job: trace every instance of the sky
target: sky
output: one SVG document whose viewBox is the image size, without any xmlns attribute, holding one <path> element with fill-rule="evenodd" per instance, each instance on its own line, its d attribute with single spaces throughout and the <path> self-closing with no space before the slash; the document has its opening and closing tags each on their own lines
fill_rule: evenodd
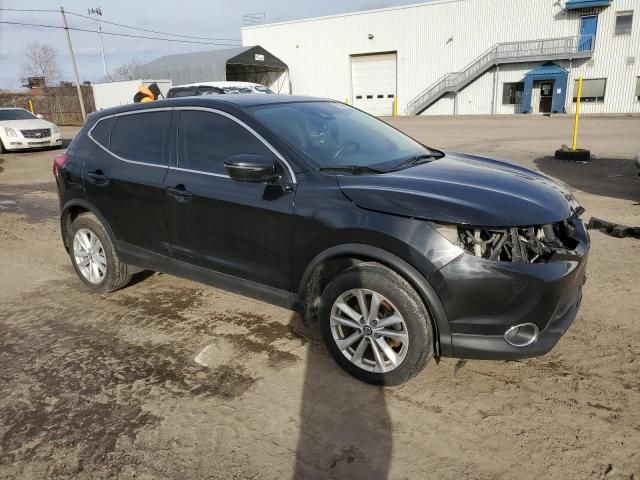
<svg viewBox="0 0 640 480">
<path fill-rule="evenodd" d="M 267 1 L 247 0 L 222 1 L 216 0 L 153 0 L 137 1 L 61 0 L 57 2 L 42 0 L 29 1 L 21 0 L 0 0 L 0 9 L 41 9 L 58 10 L 61 5 L 66 11 L 86 15 L 88 8 L 101 6 L 104 20 L 156 31 L 203 37 L 237 39 L 235 43 L 224 41 L 232 46 L 240 44 L 240 31 L 244 14 L 265 11 L 267 23 L 415 3 L 410 0 L 342 0 L 305 1 L 301 0 L 271 0 Z M 26 45 L 35 40 L 53 47 L 58 53 L 58 61 L 64 80 L 73 81 L 72 67 L 64 30 L 0 24 L 0 89 L 17 89 L 21 87 L 21 67 L 24 61 L 23 53 Z M 200 51 L 224 47 L 213 45 L 178 43 L 103 35 L 108 69 L 128 62 L 134 58 L 146 62 L 166 54 Z M 71 31 L 71 35 L 80 81 L 102 81 L 104 76 L 98 37 L 96 33 Z M 62 26 L 60 12 L 16 12 L 0 10 L 0 21 L 22 22 Z M 96 29 L 96 21 L 68 15 L 67 19 L 70 27 Z M 154 36 L 158 35 L 130 30 L 103 24 L 103 31 Z"/>
</svg>

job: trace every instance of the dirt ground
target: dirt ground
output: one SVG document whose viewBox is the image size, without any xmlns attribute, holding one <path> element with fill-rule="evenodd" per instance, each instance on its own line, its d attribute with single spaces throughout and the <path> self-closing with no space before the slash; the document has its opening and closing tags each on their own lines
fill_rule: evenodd
<svg viewBox="0 0 640 480">
<path fill-rule="evenodd" d="M 350 378 L 331 361 L 314 330 L 307 330 L 290 311 L 163 274 L 138 275 L 133 285 L 112 295 L 91 295 L 75 276 L 59 239 L 56 195 L 51 170 L 54 151 L 0 155 L 0 478 L 275 479 L 293 478 L 440 479 L 640 479 L 640 307 L 637 300 L 640 275 L 640 239 L 617 239 L 594 231 L 583 305 L 573 326 L 548 356 L 519 362 L 433 360 L 421 374 L 403 386 L 377 389 Z M 560 144 L 570 142 L 570 118 L 507 117 L 503 118 L 401 118 L 392 123 L 431 146 L 496 156 L 539 169 L 568 183 L 586 210 L 585 217 L 595 216 L 631 225 L 640 225 L 640 181 L 631 159 L 640 142 L 640 118 L 584 118 L 580 143 L 599 154 L 590 164 L 563 163 L 549 157 Z M 65 129 L 67 139 L 76 132 Z"/>
</svg>

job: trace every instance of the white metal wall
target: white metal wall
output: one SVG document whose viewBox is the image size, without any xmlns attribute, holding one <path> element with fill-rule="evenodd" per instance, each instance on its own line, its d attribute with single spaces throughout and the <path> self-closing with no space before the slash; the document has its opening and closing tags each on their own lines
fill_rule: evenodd
<svg viewBox="0 0 640 480">
<path fill-rule="evenodd" d="M 411 99 L 446 73 L 458 71 L 496 43 L 579 35 L 579 13 L 564 11 L 564 1 L 540 0 L 437 0 L 428 3 L 242 28 L 243 45 L 261 45 L 286 63 L 289 68 L 293 93 L 326 97 L 340 100 L 351 99 L 350 82 L 350 55 L 391 51 L 397 51 L 397 91 L 400 114 Z M 585 105 L 586 113 L 622 113 L 640 111 L 640 103 L 634 100 L 635 79 L 640 75 L 640 0 L 613 0 L 611 6 L 599 10 L 597 41 L 593 61 L 576 61 L 570 74 L 568 96 L 571 97 L 574 77 L 581 74 L 586 78 L 608 77 L 605 103 Z M 457 113 L 490 113 L 491 89 L 487 94 L 484 89 L 493 83 L 493 72 L 489 72 L 458 94 Z M 615 12 L 634 9 L 632 36 L 614 36 Z M 453 113 L 453 98 L 444 98 L 432 106 L 427 113 Z M 513 107 L 504 108 L 500 105 L 498 114 L 513 111 Z M 633 65 L 627 65 L 627 57 L 636 57 Z M 500 82 L 498 91 L 501 104 L 502 86 Z M 482 87 L 481 96 L 471 94 Z M 573 108 L 569 97 L 568 109 Z"/>
</svg>

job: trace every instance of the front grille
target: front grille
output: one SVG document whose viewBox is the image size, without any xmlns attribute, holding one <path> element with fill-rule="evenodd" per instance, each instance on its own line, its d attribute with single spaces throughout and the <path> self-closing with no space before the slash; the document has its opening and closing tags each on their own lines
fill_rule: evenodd
<svg viewBox="0 0 640 480">
<path fill-rule="evenodd" d="M 24 138 L 36 138 L 34 139 L 42 138 L 46 138 L 50 137 L 50 129 L 46 128 L 44 129 L 37 129 L 21 130 L 21 132 Z"/>
</svg>

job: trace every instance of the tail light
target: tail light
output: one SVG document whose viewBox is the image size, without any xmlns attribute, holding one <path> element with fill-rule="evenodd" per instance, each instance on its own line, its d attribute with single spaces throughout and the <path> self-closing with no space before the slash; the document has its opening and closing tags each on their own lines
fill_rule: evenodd
<svg viewBox="0 0 640 480">
<path fill-rule="evenodd" d="M 68 160 L 69 159 L 69 155 L 64 154 L 65 155 L 56 156 L 53 162 L 53 172 L 54 176 L 58 176 L 59 172 L 64 166 Z"/>
</svg>

